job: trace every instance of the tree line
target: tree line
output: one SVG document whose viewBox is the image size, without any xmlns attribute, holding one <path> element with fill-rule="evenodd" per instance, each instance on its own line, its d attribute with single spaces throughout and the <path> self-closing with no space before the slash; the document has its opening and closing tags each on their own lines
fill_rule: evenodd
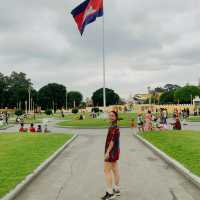
<svg viewBox="0 0 200 200">
<path fill-rule="evenodd" d="M 66 102 L 69 109 L 74 107 L 78 108 L 82 108 L 86 107 L 87 102 L 84 102 L 82 93 L 78 91 L 66 91 L 66 87 L 64 85 L 56 83 L 50 83 L 44 86 L 38 90 L 34 89 L 33 84 L 26 74 L 22 72 L 16 73 L 18 72 L 11 72 L 10 76 L 6 76 L 0 72 L 0 108 L 16 108 L 24 110 L 26 109 L 29 99 L 29 92 L 31 97 L 31 101 L 34 105 L 35 108 L 39 106 L 43 109 L 52 109 L 57 110 L 66 107 Z M 114 90 L 106 88 L 106 93 L 107 105 L 114 105 L 120 103 L 120 98 L 118 94 Z M 101 88 L 94 92 L 91 98 L 93 106 L 103 106 L 103 89 Z"/>
<path fill-rule="evenodd" d="M 151 91 L 152 97 L 151 102 L 158 104 L 188 104 L 192 103 L 192 101 L 196 96 L 200 96 L 200 87 L 198 86 L 190 85 L 186 85 L 182 87 L 178 85 L 172 84 L 168 84 L 163 87 L 158 87 Z"/>
</svg>

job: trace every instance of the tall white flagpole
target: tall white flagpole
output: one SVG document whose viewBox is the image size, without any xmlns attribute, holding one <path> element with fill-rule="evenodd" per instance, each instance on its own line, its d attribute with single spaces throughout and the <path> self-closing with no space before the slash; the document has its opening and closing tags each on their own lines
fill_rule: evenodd
<svg viewBox="0 0 200 200">
<path fill-rule="evenodd" d="M 105 59 L 105 30 L 104 17 L 104 13 L 103 13 L 102 28 L 102 37 L 103 35 L 102 40 L 103 44 L 102 42 L 102 47 L 103 53 L 102 51 L 103 55 L 103 100 L 104 112 L 106 108 L 106 68 L 105 64 L 106 66 Z"/>
</svg>

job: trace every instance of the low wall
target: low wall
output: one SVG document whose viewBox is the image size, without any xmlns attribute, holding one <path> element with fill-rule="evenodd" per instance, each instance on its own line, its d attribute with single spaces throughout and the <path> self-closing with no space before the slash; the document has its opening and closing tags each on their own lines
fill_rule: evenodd
<svg viewBox="0 0 200 200">
<path fill-rule="evenodd" d="M 14 113 L 15 111 L 15 109 L 0 109 L 0 112 L 5 112 Z"/>
<path fill-rule="evenodd" d="M 185 109 L 189 108 L 190 111 L 193 112 L 195 108 L 195 106 L 190 104 L 178 105 L 173 105 L 175 104 L 169 105 L 150 105 L 146 104 L 148 105 L 134 105 L 134 111 L 139 112 L 143 112 L 147 110 L 156 111 L 154 110 L 163 108 L 169 110 L 167 111 L 172 113 L 175 109 L 178 109 L 179 111 L 184 109 L 185 107 Z"/>
</svg>

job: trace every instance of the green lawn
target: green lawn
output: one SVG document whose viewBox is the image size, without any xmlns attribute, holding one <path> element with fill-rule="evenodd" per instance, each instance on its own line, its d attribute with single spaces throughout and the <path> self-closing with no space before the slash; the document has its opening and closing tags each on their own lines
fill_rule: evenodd
<svg viewBox="0 0 200 200">
<path fill-rule="evenodd" d="M 200 116 L 193 116 L 189 117 L 188 121 L 191 122 L 200 122 Z"/>
<path fill-rule="evenodd" d="M 35 169 L 45 160 L 51 155 L 68 140 L 73 136 L 69 134 L 43 134 L 39 135 L 35 134 L 36 135 L 24 134 L 4 133 L 0 135 L 0 198 L 13 188 Z"/>
<path fill-rule="evenodd" d="M 86 119 L 82 120 L 78 120 L 78 117 L 81 115 L 75 115 L 77 116 L 68 121 L 65 121 L 57 123 L 57 125 L 62 126 L 80 127 L 93 127 L 91 128 L 100 127 L 105 127 L 109 126 L 109 120 L 105 119 L 94 119 L 88 116 L 86 116 Z M 131 119 L 136 117 L 136 114 L 134 113 L 120 113 L 119 116 L 119 118 L 121 118 L 118 123 L 119 126 L 125 126 L 130 127 L 131 125 Z"/>
<path fill-rule="evenodd" d="M 184 166 L 197 175 L 200 176 L 200 132 L 190 131 L 164 131 L 162 132 L 149 132 L 142 134 L 142 138 L 143 137 L 150 142 L 176 160 L 183 164 Z"/>
</svg>

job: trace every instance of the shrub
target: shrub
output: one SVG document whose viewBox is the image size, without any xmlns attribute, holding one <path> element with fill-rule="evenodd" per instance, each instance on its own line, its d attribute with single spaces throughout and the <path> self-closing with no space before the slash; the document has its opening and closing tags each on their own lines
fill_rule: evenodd
<svg viewBox="0 0 200 200">
<path fill-rule="evenodd" d="M 24 114 L 25 113 L 21 110 L 19 109 L 15 111 L 15 115 L 20 116 Z"/>
<path fill-rule="evenodd" d="M 73 114 L 77 114 L 79 111 L 77 108 L 73 108 L 72 111 Z"/>
<path fill-rule="evenodd" d="M 94 107 L 93 109 L 92 107 L 92 112 L 99 113 L 97 112 L 101 112 L 100 111 L 98 107 Z"/>
<path fill-rule="evenodd" d="M 53 114 L 51 109 L 46 109 L 45 112 L 46 115 L 52 115 Z"/>
</svg>

